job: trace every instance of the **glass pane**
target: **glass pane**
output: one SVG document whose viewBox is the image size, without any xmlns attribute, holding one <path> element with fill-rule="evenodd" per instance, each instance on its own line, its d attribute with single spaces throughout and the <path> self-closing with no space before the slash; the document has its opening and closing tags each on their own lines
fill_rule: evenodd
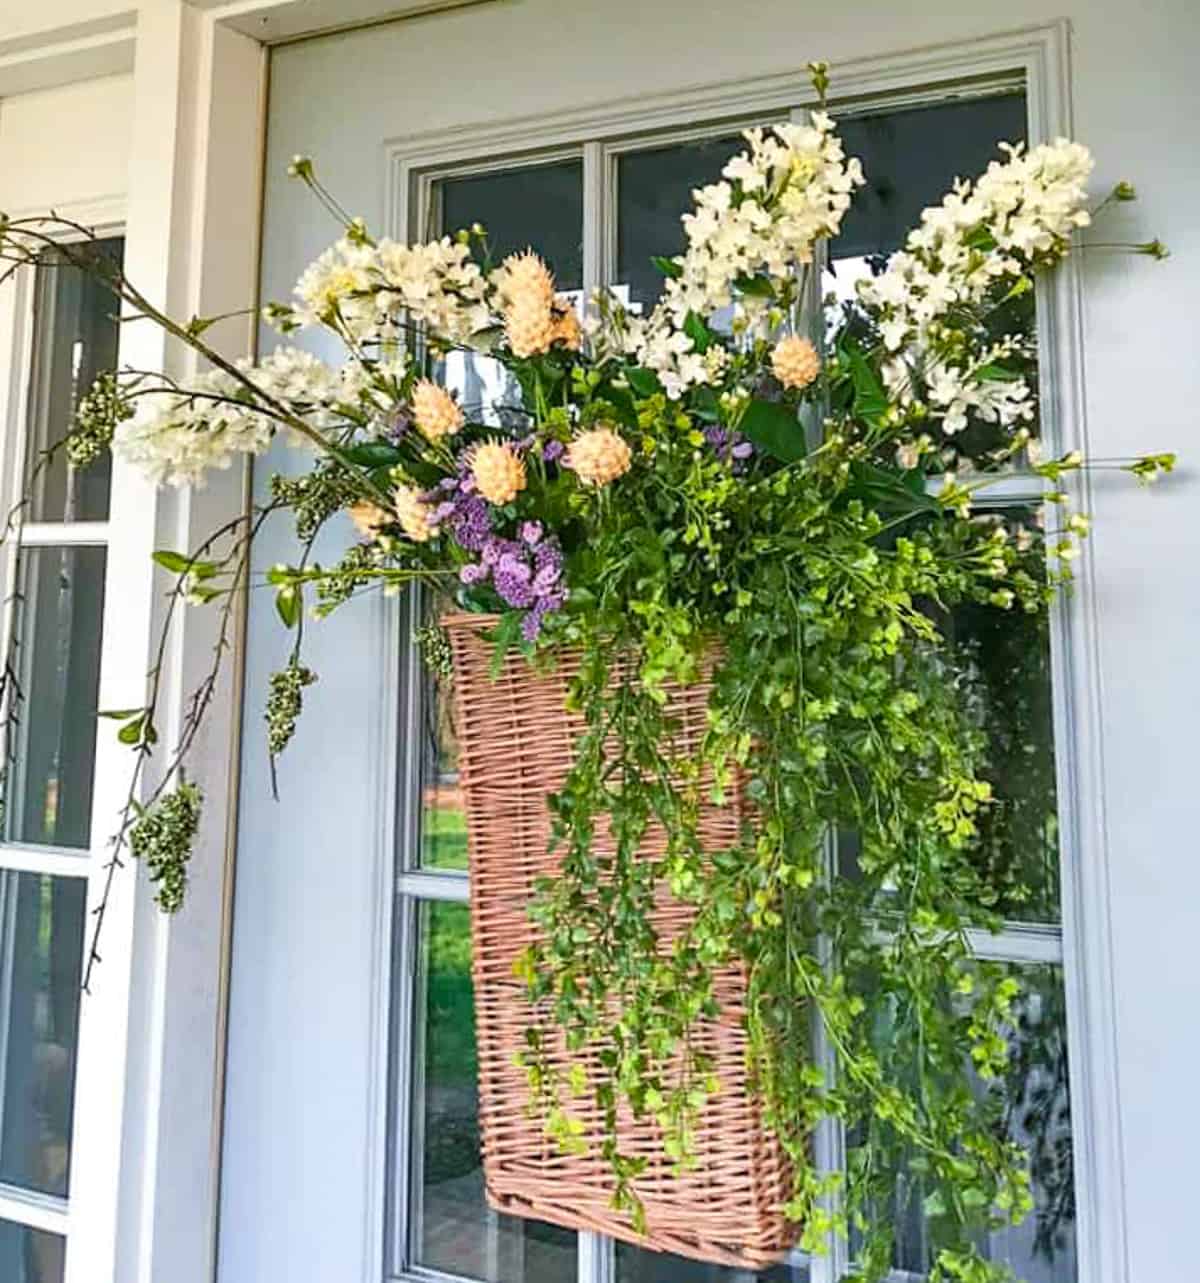
<svg viewBox="0 0 1200 1283">
<path fill-rule="evenodd" d="M 116 367 L 118 338 L 117 298 L 94 277 L 47 258 L 37 273 L 26 473 L 34 487 L 29 517 L 35 521 L 104 520 L 108 517 L 111 461 L 106 451 L 94 464 L 80 472 L 71 467 L 60 449 L 48 466 L 37 467 L 42 453 L 62 440 L 70 430 L 76 407 L 99 373 Z M 120 239 L 99 242 L 99 250 L 119 260 L 124 246 Z"/>
<path fill-rule="evenodd" d="M 965 660 L 975 714 L 988 735 L 988 767 L 985 774 L 994 787 L 994 804 L 981 812 L 978 855 L 1000 910 L 1009 920 L 1052 921 L 1059 917 L 1058 833 L 1056 805 L 1051 672 L 1047 616 L 978 606 L 962 606 L 955 611 L 947 629 Z"/>
<path fill-rule="evenodd" d="M 435 186 L 441 209 L 441 234 L 450 234 L 479 222 L 486 229 L 491 260 L 497 265 L 506 255 L 532 247 L 549 263 L 561 291 L 583 288 L 583 161 L 569 160 L 469 176 L 440 179 Z"/>
<path fill-rule="evenodd" d="M 10 1222 L 0 1220 L 0 1277 L 7 1283 L 63 1283 L 66 1240 L 60 1236 Z"/>
<path fill-rule="evenodd" d="M 466 871 L 468 866 L 466 825 L 463 796 L 458 782 L 457 748 L 452 721 L 452 694 L 435 681 L 430 681 L 423 709 L 422 748 L 422 806 L 420 824 L 420 861 L 423 868 L 444 871 Z"/>
<path fill-rule="evenodd" d="M 106 553 L 102 547 L 29 547 L 20 552 L 17 578 L 19 597 L 15 618 L 16 640 L 14 669 L 20 685 L 16 701 L 19 719 L 11 774 L 5 788 L 5 835 L 10 842 L 84 848 L 89 844 Z"/>
<path fill-rule="evenodd" d="M 67 1195 L 87 886 L 85 879 L 8 871 L 0 873 L 0 1035 L 4 1040 L 0 1094 L 0 1181 L 59 1196 Z"/>
<path fill-rule="evenodd" d="M 497 1283 L 570 1283 L 577 1275 L 576 1234 L 543 1223 L 498 1214 L 486 1205 L 480 1150 L 469 917 L 465 905 L 428 902 L 422 905 L 416 1003 L 418 1040 L 413 1137 L 412 1260 L 418 1266 Z"/>
<path fill-rule="evenodd" d="M 660 1253 L 617 1241 L 616 1246 L 616 1278 L 619 1283 L 808 1283 L 809 1271 L 806 1264 L 784 1262 L 764 1272 L 731 1268 L 666 1253 Z"/>
<path fill-rule="evenodd" d="M 692 206 L 693 189 L 718 181 L 725 164 L 746 145 L 739 133 L 717 138 L 622 154 L 617 161 L 618 200 L 617 219 L 617 292 L 620 297 L 627 288 L 629 297 L 620 299 L 636 311 L 649 310 L 660 296 L 663 276 L 651 262 L 653 256 L 674 256 L 682 251 L 686 242 L 680 219 Z"/>
<path fill-rule="evenodd" d="M 992 1234 L 978 1244 L 988 1260 L 1007 1263 L 1022 1283 L 1076 1283 L 1075 1210 L 1064 994 L 1059 966 L 1013 966 L 1013 974 L 1023 985 L 1016 1025 L 1010 1032 L 1010 1063 L 1003 1079 L 992 1085 L 976 1084 L 979 1093 L 987 1093 L 994 1109 L 997 1127 L 1029 1149 L 1035 1208 L 1022 1225 Z M 926 1273 L 939 1245 L 938 1227 L 923 1211 L 927 1192 L 919 1176 L 900 1171 L 895 1182 L 894 1224 L 896 1228 L 895 1267 L 920 1275 Z M 887 1036 L 904 1039 L 904 1030 L 894 1027 Z"/>
<path fill-rule="evenodd" d="M 450 234 L 479 222 L 487 229 L 489 257 L 494 266 L 509 254 L 532 247 L 551 265 L 560 292 L 583 289 L 583 166 L 579 159 L 465 177 L 441 179 L 436 183 L 434 209 L 440 209 L 439 234 Z M 494 426 L 521 428 L 528 422 L 521 407 L 520 387 L 499 362 L 480 354 L 453 351 L 446 357 L 445 382 L 456 393 L 469 418 Z"/>
</svg>

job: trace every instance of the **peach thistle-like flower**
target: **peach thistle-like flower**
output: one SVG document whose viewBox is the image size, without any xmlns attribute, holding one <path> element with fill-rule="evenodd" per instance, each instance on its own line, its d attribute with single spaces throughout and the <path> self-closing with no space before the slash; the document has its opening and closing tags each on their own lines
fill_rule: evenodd
<svg viewBox="0 0 1200 1283">
<path fill-rule="evenodd" d="M 493 504 L 499 506 L 509 503 L 527 486 L 526 470 L 524 463 L 509 444 L 494 440 L 479 443 L 472 451 L 470 457 L 472 476 L 477 490 L 484 499 Z"/>
<path fill-rule="evenodd" d="M 393 502 L 401 528 L 412 541 L 422 543 L 430 539 L 433 533 L 433 527 L 430 520 L 430 506 L 421 498 L 421 492 L 415 487 L 405 484 L 398 484 L 393 491 Z"/>
<path fill-rule="evenodd" d="M 414 386 L 411 397 L 411 406 L 414 419 L 418 428 L 428 440 L 436 442 L 454 434 L 462 427 L 464 420 L 463 411 L 453 396 L 442 387 L 428 379 L 422 379 Z"/>
<path fill-rule="evenodd" d="M 362 500 L 350 506 L 347 511 L 358 533 L 364 538 L 373 539 L 378 535 L 381 529 L 394 521 L 393 515 L 378 505 L 368 500 Z"/>
<path fill-rule="evenodd" d="M 595 486 L 606 485 L 628 472 L 631 465 L 631 452 L 627 443 L 609 427 L 601 426 L 583 432 L 573 440 L 566 453 L 565 462 L 576 474 L 582 483 Z"/>
<path fill-rule="evenodd" d="M 798 336 L 790 336 L 781 340 L 774 349 L 771 360 L 773 372 L 786 389 L 800 389 L 809 385 L 817 378 L 821 367 L 820 359 L 814 346 L 808 339 Z"/>
</svg>

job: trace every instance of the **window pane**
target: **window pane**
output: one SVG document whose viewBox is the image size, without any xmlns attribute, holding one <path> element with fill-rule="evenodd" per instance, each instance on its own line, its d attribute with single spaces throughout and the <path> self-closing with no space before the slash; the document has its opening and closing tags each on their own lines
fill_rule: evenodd
<svg viewBox="0 0 1200 1283">
<path fill-rule="evenodd" d="M 578 159 L 468 176 L 439 179 L 435 190 L 441 205 L 441 234 L 452 234 L 477 222 L 486 227 L 491 260 L 498 264 L 506 255 L 532 247 L 551 265 L 559 290 L 577 290 L 583 287 L 583 165 Z"/>
<path fill-rule="evenodd" d="M 0 1277 L 7 1283 L 62 1283 L 64 1276 L 65 1240 L 59 1236 L 7 1221 L 0 1221 Z"/>
<path fill-rule="evenodd" d="M 82 473 L 70 467 L 61 449 L 46 468 L 35 468 L 42 453 L 63 439 L 70 429 L 77 404 L 100 372 L 116 367 L 118 338 L 117 299 L 107 288 L 90 275 L 48 260 L 37 271 L 34 331 L 34 356 L 30 389 L 26 474 L 33 483 L 33 500 L 29 515 L 33 521 L 105 520 L 108 516 L 111 460 L 107 452 Z M 124 242 L 116 239 L 100 242 L 100 251 L 120 260 Z"/>
<path fill-rule="evenodd" d="M 469 916 L 465 906 L 445 903 L 422 904 L 416 1002 L 417 1043 L 413 1138 L 412 1260 L 417 1266 L 499 1283 L 568 1283 L 576 1277 L 576 1234 L 543 1223 L 498 1214 L 486 1205 L 480 1150 Z"/>
<path fill-rule="evenodd" d="M 450 234 L 479 222 L 487 229 L 489 256 L 494 266 L 511 253 L 532 247 L 551 265 L 560 292 L 583 289 L 583 162 L 573 160 L 458 178 L 446 178 L 436 182 L 434 209 L 440 208 L 439 234 Z M 446 357 L 445 382 L 457 395 L 469 418 L 490 425 L 521 429 L 527 424 L 517 383 L 498 361 L 478 354 L 454 351 Z"/>
<path fill-rule="evenodd" d="M 87 885 L 85 879 L 8 871 L 0 873 L 0 1034 L 4 1039 L 2 1090 L 0 1094 L 0 1181 L 59 1196 L 67 1195 Z"/>
<path fill-rule="evenodd" d="M 781 1263 L 764 1272 L 731 1268 L 665 1253 L 660 1253 L 618 1241 L 616 1245 L 616 1278 L 619 1283 L 808 1283 L 809 1273 L 807 1265 Z"/>
<path fill-rule="evenodd" d="M 422 803 L 419 853 L 422 868 L 444 871 L 466 871 L 468 866 L 466 824 L 463 797 L 458 781 L 457 748 L 452 721 L 452 694 L 438 682 L 430 681 L 423 709 L 422 736 Z"/>
<path fill-rule="evenodd" d="M 635 310 L 650 310 L 661 293 L 663 276 L 651 261 L 653 256 L 673 256 L 683 251 L 686 241 L 680 218 L 693 207 L 693 190 L 719 180 L 724 165 L 746 145 L 739 133 L 723 137 L 621 154 L 617 161 L 618 202 L 617 215 L 617 292 L 628 289 L 627 303 Z"/>
<path fill-rule="evenodd" d="M 19 554 L 17 579 L 19 599 L 15 613 L 16 644 L 14 666 L 19 682 L 16 703 L 19 718 L 11 774 L 5 789 L 5 836 L 12 842 L 86 848 L 89 843 L 106 553 L 98 547 L 29 547 Z"/>
<path fill-rule="evenodd" d="M 992 1234 L 978 1244 L 987 1260 L 1007 1263 L 1023 1283 L 1076 1283 L 1073 1157 L 1068 1088 L 1065 1000 L 1059 966 L 1013 965 L 1013 973 L 1023 986 L 1016 1024 L 1010 1032 L 1010 1062 L 1004 1078 L 993 1085 L 975 1084 L 979 1092 L 989 1095 L 998 1127 L 1029 1150 L 1035 1207 L 1022 1225 Z M 938 1226 L 923 1211 L 927 1192 L 918 1176 L 904 1170 L 897 1173 L 893 1217 L 896 1228 L 895 1267 L 924 1275 L 939 1246 Z M 893 1026 L 884 1036 L 904 1039 L 904 1029 Z"/>
</svg>

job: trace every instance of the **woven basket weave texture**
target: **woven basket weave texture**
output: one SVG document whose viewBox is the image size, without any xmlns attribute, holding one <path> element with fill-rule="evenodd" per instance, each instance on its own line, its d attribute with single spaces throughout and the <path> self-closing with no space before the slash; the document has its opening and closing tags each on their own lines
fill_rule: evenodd
<svg viewBox="0 0 1200 1283">
<path fill-rule="evenodd" d="M 648 1218 L 644 1237 L 611 1205 L 612 1177 L 599 1149 L 600 1119 L 590 1095 L 570 1102 L 571 1114 L 584 1120 L 587 1154 L 564 1154 L 529 1111 L 530 1089 L 515 1062 L 532 1015 L 521 984 L 513 977 L 512 961 L 536 936 L 526 912 L 538 878 L 555 872 L 559 857 L 548 853 L 550 822 L 546 799 L 565 779 L 583 719 L 565 711 L 565 693 L 578 664 L 567 652 L 550 673 L 536 673 L 518 653 L 507 656 L 494 681 L 491 676 L 492 646 L 481 635 L 497 621 L 490 616 L 459 614 L 442 619 L 452 645 L 460 775 L 465 800 L 470 864 L 470 904 L 479 1073 L 479 1109 L 487 1198 L 495 1209 L 572 1228 L 598 1231 L 647 1247 L 755 1270 L 777 1261 L 795 1241 L 796 1232 L 779 1211 L 790 1189 L 788 1164 L 777 1142 L 765 1127 L 759 1102 L 748 1090 L 743 1016 L 744 975 L 731 967 L 717 978 L 722 1015 L 695 1031 L 700 1044 L 713 1057 L 721 1088 L 706 1104 L 696 1134 L 697 1168 L 675 1175 L 654 1122 L 624 1115 L 620 1122 L 622 1152 L 646 1158 L 646 1170 L 635 1184 Z M 668 709 L 679 729 L 675 748 L 696 743 L 704 730 L 708 688 L 702 684 L 669 691 Z M 738 834 L 742 806 L 737 802 L 725 807 L 706 805 L 700 822 L 704 842 L 714 849 L 734 843 Z M 656 926 L 665 941 L 686 917 L 673 903 L 656 915 Z M 548 1049 L 549 1062 L 564 1069 L 578 1059 L 557 1036 Z M 661 849 L 662 836 L 650 833 L 644 850 Z M 597 851 L 612 850 L 605 837 L 597 836 Z"/>
</svg>

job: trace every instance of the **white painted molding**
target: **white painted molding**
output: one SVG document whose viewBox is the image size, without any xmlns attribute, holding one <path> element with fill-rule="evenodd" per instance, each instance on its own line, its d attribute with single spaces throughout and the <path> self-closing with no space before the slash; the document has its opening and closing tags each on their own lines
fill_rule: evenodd
<svg viewBox="0 0 1200 1283">
<path fill-rule="evenodd" d="M 296 39 L 390 21 L 420 17 L 497 1 L 493 0 L 190 0 L 196 7 L 209 10 L 215 21 L 265 44 L 276 44 Z"/>
<path fill-rule="evenodd" d="M 105 18 L 70 25 L 34 35 L 0 40 L 0 98 L 51 88 L 77 81 L 127 72 L 133 69 L 136 38 L 136 14 L 132 7 L 128 11 Z"/>
</svg>

